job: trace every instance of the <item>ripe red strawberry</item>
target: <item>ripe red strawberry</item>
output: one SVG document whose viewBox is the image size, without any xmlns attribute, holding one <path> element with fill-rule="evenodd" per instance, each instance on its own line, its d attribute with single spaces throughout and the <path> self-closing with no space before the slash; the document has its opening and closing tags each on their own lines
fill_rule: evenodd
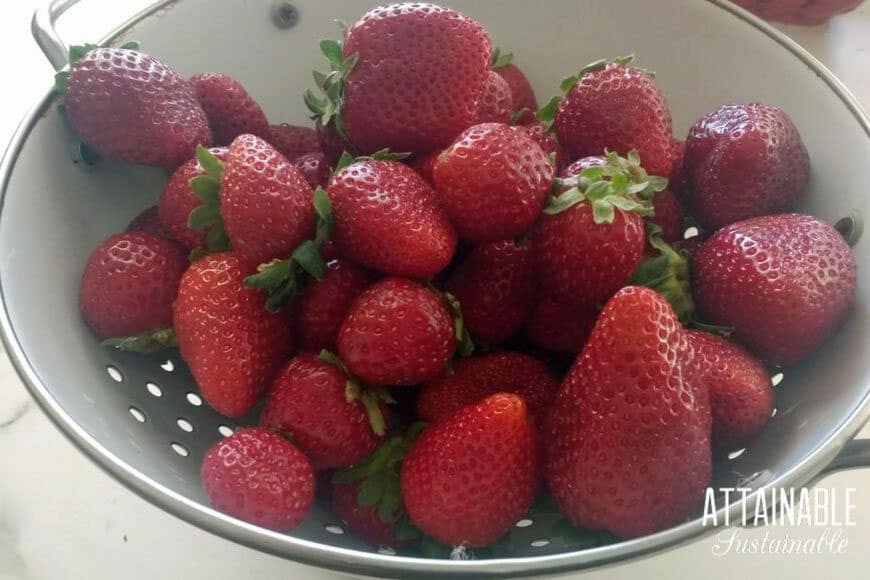
<svg viewBox="0 0 870 580">
<path fill-rule="evenodd" d="M 493 71 L 489 71 L 480 96 L 475 123 L 509 123 L 511 119 L 511 114 L 514 110 L 510 87 L 500 75 Z"/>
<path fill-rule="evenodd" d="M 306 457 L 289 442 L 271 431 L 260 428 L 245 428 L 216 443 L 205 455 L 201 470 L 203 485 L 210 502 L 215 508 L 227 514 L 254 524 L 280 531 L 287 531 L 298 525 L 304 518 L 313 504 L 315 483 L 312 468 Z"/>
<path fill-rule="evenodd" d="M 494 71 L 506 81 L 510 89 L 513 111 L 519 115 L 516 120 L 520 125 L 527 125 L 535 122 L 535 114 L 538 109 L 538 103 L 533 88 L 525 75 L 512 61 L 512 54 L 508 53 L 501 54 L 496 47 L 493 51 L 492 66 Z"/>
<path fill-rule="evenodd" d="M 351 154 L 355 154 L 356 150 L 354 146 L 347 142 L 336 130 L 333 126 L 324 126 L 318 122 L 316 128 L 316 132 L 320 149 L 325 155 L 330 165 L 334 165 L 341 157 L 344 152 Z"/>
<path fill-rule="evenodd" d="M 495 393 L 511 393 L 523 398 L 530 414 L 543 419 L 559 387 L 558 381 L 545 364 L 530 356 L 519 353 L 506 351 L 461 359 L 455 363 L 452 370 L 423 387 L 416 404 L 417 414 L 420 419 L 432 423 L 454 414 L 462 408 L 479 402 Z"/>
<path fill-rule="evenodd" d="M 311 127 L 297 126 L 284 123 L 279 125 L 271 125 L 269 129 L 269 136 L 265 139 L 286 158 L 292 160 L 310 153 L 321 152 L 320 140 L 317 131 Z"/>
<path fill-rule="evenodd" d="M 293 349 L 292 327 L 286 315 L 267 312 L 264 307 L 266 298 L 262 292 L 244 287 L 244 278 L 253 272 L 257 265 L 234 253 L 220 253 L 207 256 L 193 263 L 182 278 L 174 309 L 174 325 L 182 358 L 188 365 L 205 400 L 217 411 L 224 415 L 236 417 L 248 413 Z"/>
<path fill-rule="evenodd" d="M 193 87 L 196 97 L 205 112 L 212 131 L 214 144 L 219 145 L 228 145 L 238 136 L 244 134 L 252 134 L 267 140 L 270 135 L 270 128 L 265 115 L 257 103 L 240 83 L 227 75 L 216 73 L 204 73 L 192 76 L 190 82 Z"/>
<path fill-rule="evenodd" d="M 542 295 L 526 320 L 524 328 L 525 335 L 533 342 L 540 347 L 558 352 L 577 353 L 582 349 L 596 321 L 599 311 L 598 306 L 584 305 L 575 305 Z"/>
<path fill-rule="evenodd" d="M 774 394 L 768 372 L 758 360 L 738 346 L 710 333 L 692 330 L 687 333 L 690 344 L 695 352 L 691 369 L 696 381 L 700 381 L 709 388 L 712 419 L 712 442 L 714 449 L 726 452 L 745 447 L 763 428 L 771 416 L 774 406 Z"/>
<path fill-rule="evenodd" d="M 863 0 L 814 0 L 809 2 L 805 0 L 736 0 L 735 3 L 755 13 L 759 16 L 766 19 L 781 22 L 806 26 L 812 26 L 824 24 L 834 16 L 848 12 L 860 5 Z"/>
<path fill-rule="evenodd" d="M 527 244 L 518 244 L 511 240 L 489 243 L 476 247 L 451 274 L 447 283 L 447 290 L 457 298 L 463 307 L 464 325 L 475 338 L 494 343 L 505 341 L 519 330 L 534 304 L 536 287 L 531 249 Z"/>
<path fill-rule="evenodd" d="M 548 112 L 555 109 L 554 124 L 558 140 L 573 158 L 603 154 L 606 149 L 626 156 L 630 150 L 637 150 L 647 171 L 652 175 L 668 177 L 671 169 L 671 140 L 672 130 L 671 117 L 664 95 L 647 72 L 629 65 L 630 59 L 617 59 L 611 62 L 599 61 L 583 67 L 572 86 L 569 81 L 562 84 L 567 93 L 560 101 L 551 101 Z"/>
<path fill-rule="evenodd" d="M 352 465 L 373 451 L 383 439 L 385 424 L 381 403 L 385 395 L 349 382 L 349 378 L 342 369 L 314 354 L 300 354 L 291 360 L 278 374 L 269 391 L 259 425 L 287 434 L 294 443 L 310 460 L 315 470 L 340 468 Z"/>
<path fill-rule="evenodd" d="M 816 218 L 795 213 L 754 218 L 733 224 L 716 232 L 696 251 L 694 261 L 694 292 L 699 312 L 706 322 L 735 328 L 733 337 L 762 359 L 775 364 L 790 364 L 809 354 L 831 335 L 847 313 L 854 299 L 856 280 L 856 262 L 851 250 L 836 230 Z"/>
<path fill-rule="evenodd" d="M 322 123 L 343 129 L 353 144 L 363 153 L 371 153 L 386 148 L 400 152 L 425 153 L 445 146 L 476 119 L 477 105 L 489 67 L 491 48 L 486 31 L 476 22 L 452 10 L 430 4 L 404 3 L 375 8 L 367 13 L 349 29 L 343 43 L 321 43 L 324 51 L 337 75 L 324 75 L 319 83 L 327 96 L 326 102 L 309 93 L 305 101 Z M 332 103 L 328 101 L 337 91 L 339 98 Z"/>
<path fill-rule="evenodd" d="M 332 491 L 333 506 L 341 519 L 345 522 L 353 535 L 375 546 L 396 546 L 401 544 L 394 536 L 399 517 L 392 515 L 384 519 L 379 515 L 377 506 L 361 506 L 358 500 L 361 483 L 352 483 L 350 484 L 333 484 Z"/>
<path fill-rule="evenodd" d="M 197 101 L 189 83 L 156 59 L 135 50 L 87 46 L 71 48 L 71 66 L 69 72 L 58 73 L 57 88 L 63 91 L 66 114 L 76 134 L 102 157 L 174 169 L 193 156 L 197 145 L 209 146 L 212 138 L 206 115 Z"/>
<path fill-rule="evenodd" d="M 680 523 L 700 505 L 711 476 L 710 417 L 707 387 L 690 383 L 689 374 L 692 353 L 685 332 L 667 302 L 653 290 L 632 286 L 622 289 L 606 305 L 584 349 L 575 362 L 553 403 L 543 438 L 548 442 L 545 472 L 550 489 L 562 513 L 573 523 L 592 530 L 603 529 L 626 538 L 652 533 Z"/>
<path fill-rule="evenodd" d="M 397 278 L 387 278 L 377 283 L 362 294 L 352 306 L 341 326 L 337 342 L 338 354 L 351 372 L 365 383 L 373 385 L 415 385 L 431 380 L 440 374 L 456 349 L 456 337 L 453 319 L 444 300 L 433 291 L 419 283 Z"/>
<path fill-rule="evenodd" d="M 407 453 L 401 472 L 401 492 L 410 519 L 422 532 L 444 544 L 477 547 L 493 544 L 519 519 L 527 513 L 537 491 L 539 480 L 536 436 L 525 402 L 516 395 L 499 393 L 465 408 L 425 429 Z"/>
<path fill-rule="evenodd" d="M 100 338 L 118 338 L 158 331 L 172 326 L 172 305 L 178 291 L 180 280 L 188 265 L 187 257 L 177 245 L 167 239 L 143 232 L 131 232 L 110 236 L 92 252 L 85 268 L 80 287 L 80 307 L 84 319 Z"/>
<path fill-rule="evenodd" d="M 552 185 L 554 170 L 543 150 L 523 129 L 516 129 L 504 124 L 486 123 L 467 128 L 439 157 L 434 168 L 435 187 L 450 218 L 462 238 L 475 242 L 495 241 L 513 238 L 525 232 L 537 219 Z"/>
<path fill-rule="evenodd" d="M 570 163 L 570 159 L 567 153 L 557 140 L 548 130 L 546 124 L 535 122 L 524 126 L 527 133 L 542 149 L 548 157 L 550 159 L 555 162 L 555 172 L 559 174 L 563 173 Z"/>
<path fill-rule="evenodd" d="M 313 152 L 297 157 L 292 161 L 295 166 L 306 179 L 312 188 L 322 187 L 325 188 L 328 184 L 330 176 L 330 168 L 325 155 L 320 152 Z"/>
<path fill-rule="evenodd" d="M 418 156 L 409 164 L 427 183 L 434 186 L 434 167 L 440 153 L 440 151 L 436 151 L 425 155 Z"/>
<path fill-rule="evenodd" d="M 418 278 L 429 278 L 445 268 L 452 258 L 457 241 L 455 232 L 449 221 L 437 204 L 435 192 L 418 174 L 404 164 L 394 161 L 360 160 L 336 172 L 332 178 L 328 190 L 332 203 L 336 227 L 334 237 L 340 253 L 360 264 L 390 275 Z"/>
<path fill-rule="evenodd" d="M 671 151 L 672 163 L 672 167 L 669 179 L 668 188 L 676 194 L 681 201 L 685 201 L 686 197 L 686 173 L 684 165 L 685 149 L 685 141 L 673 139 Z"/>
<path fill-rule="evenodd" d="M 653 215 L 650 221 L 658 225 L 662 230 L 662 239 L 669 244 L 674 243 L 683 239 L 684 228 L 684 211 L 676 195 L 671 190 L 665 190 L 655 194 L 653 201 Z"/>
<path fill-rule="evenodd" d="M 131 221 L 126 229 L 126 232 L 140 232 L 152 234 L 159 237 L 170 238 L 169 234 L 159 219 L 158 210 L 157 206 L 151 206 L 140 213 Z"/>
</svg>

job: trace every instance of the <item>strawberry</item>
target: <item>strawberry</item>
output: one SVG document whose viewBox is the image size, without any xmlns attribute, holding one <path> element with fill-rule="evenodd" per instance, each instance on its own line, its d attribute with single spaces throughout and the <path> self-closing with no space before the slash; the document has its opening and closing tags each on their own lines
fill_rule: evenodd
<svg viewBox="0 0 870 580">
<path fill-rule="evenodd" d="M 440 154 L 434 168 L 435 186 L 450 218 L 462 238 L 477 243 L 515 238 L 527 230 L 538 217 L 553 181 L 554 170 L 543 150 L 523 130 L 496 123 L 486 123 L 471 127 L 461 134 L 453 144 Z"/>
<path fill-rule="evenodd" d="M 533 88 L 525 75 L 519 67 L 512 63 L 513 57 L 512 53 L 501 53 L 497 47 L 493 50 L 492 63 L 493 70 L 506 81 L 510 90 L 513 107 L 513 112 L 517 122 L 522 125 L 527 125 L 535 122 L 535 113 L 538 109 L 538 103 Z"/>
<path fill-rule="evenodd" d="M 625 538 L 652 533 L 678 524 L 699 507 L 711 477 L 710 416 L 707 387 L 689 382 L 692 351 L 684 330 L 666 301 L 651 289 L 629 286 L 619 291 L 606 305 L 585 347 L 573 365 L 553 403 L 543 437 L 548 442 L 545 472 L 549 487 L 561 511 L 572 523 L 592 530 L 603 529 Z"/>
<path fill-rule="evenodd" d="M 238 136 L 244 134 L 252 134 L 267 140 L 270 135 L 270 128 L 265 115 L 257 103 L 240 83 L 227 75 L 216 73 L 195 74 L 190 80 L 197 99 L 205 112 L 212 130 L 214 143 L 218 145 L 228 145 Z"/>
<path fill-rule="evenodd" d="M 259 424 L 286 434 L 310 460 L 315 470 L 340 468 L 352 465 L 373 451 L 383 439 L 386 428 L 382 401 L 389 399 L 386 393 L 362 387 L 347 376 L 333 355 L 327 353 L 321 358 L 314 354 L 301 354 L 292 359 L 278 374 L 269 391 Z"/>
<path fill-rule="evenodd" d="M 80 288 L 80 308 L 85 321 L 100 338 L 118 338 L 140 335 L 143 340 L 156 331 L 161 331 L 172 326 L 172 305 L 178 291 L 180 280 L 188 265 L 187 257 L 177 245 L 167 239 L 143 232 L 131 232 L 110 236 L 91 253 L 84 271 Z"/>
<path fill-rule="evenodd" d="M 422 532 L 444 544 L 477 547 L 493 544 L 519 519 L 527 513 L 537 491 L 539 480 L 536 435 L 525 403 L 516 395 L 499 393 L 462 409 L 425 429 L 407 453 L 401 472 L 401 493 L 410 519 Z"/>
<path fill-rule="evenodd" d="M 569 353 L 578 353 L 583 347 L 596 321 L 599 311 L 598 307 L 593 305 L 576 305 L 545 296 L 541 296 L 525 321 L 524 330 L 525 334 L 532 342 L 541 347 L 550 350 Z"/>
<path fill-rule="evenodd" d="M 754 218 L 730 225 L 716 232 L 696 251 L 694 259 L 694 290 L 699 312 L 709 323 L 733 327 L 733 338 L 762 359 L 774 364 L 790 364 L 809 354 L 834 332 L 854 301 L 856 282 L 856 262 L 851 250 L 836 230 L 816 218 L 795 213 Z"/>
<path fill-rule="evenodd" d="M 684 164 L 688 186 L 688 198 L 693 214 L 701 224 L 711 231 L 728 224 L 752 217 L 790 211 L 804 195 L 809 175 L 809 158 L 797 129 L 785 113 L 774 107 L 758 103 L 723 105 L 697 122 L 691 129 L 687 138 Z"/>
<path fill-rule="evenodd" d="M 151 206 L 140 213 L 130 222 L 125 231 L 128 232 L 140 232 L 152 234 L 159 237 L 170 238 L 167 231 L 159 219 L 158 210 L 157 206 Z"/>
<path fill-rule="evenodd" d="M 672 126 L 670 113 L 664 95 L 646 71 L 630 65 L 632 57 L 625 57 L 608 62 L 603 60 L 587 65 L 578 74 L 563 81 L 561 89 L 567 92 L 564 97 L 555 98 L 538 113 L 541 120 L 553 121 L 558 140 L 573 159 L 586 156 L 601 155 L 606 149 L 625 155 L 631 150 L 637 150 L 644 162 L 644 167 L 651 175 L 669 176 L 671 168 L 671 144 Z"/>
<path fill-rule="evenodd" d="M 380 515 L 377 506 L 362 506 L 358 499 L 362 483 L 353 483 L 351 484 L 333 484 L 332 491 L 332 500 L 335 510 L 348 527 L 355 538 L 361 539 L 374 546 L 396 546 L 395 531 L 399 518 L 392 514 L 383 519 Z"/>
<path fill-rule="evenodd" d="M 334 259 L 328 262 L 326 272 L 320 280 L 311 280 L 295 306 L 294 318 L 296 326 L 296 336 L 300 349 L 314 351 L 334 348 L 340 326 L 355 299 L 374 281 L 374 277 L 367 271 L 345 260 Z"/>
<path fill-rule="evenodd" d="M 316 128 L 316 132 L 320 149 L 324 154 L 330 165 L 335 165 L 344 153 L 355 154 L 356 150 L 354 146 L 347 142 L 337 131 L 334 126 L 324 126 L 318 122 Z"/>
<path fill-rule="evenodd" d="M 479 101 L 475 123 L 509 123 L 514 109 L 509 85 L 500 75 L 490 70 L 487 75 Z"/>
<path fill-rule="evenodd" d="M 760 362 L 743 349 L 718 336 L 705 332 L 693 330 L 686 333 L 694 352 L 692 367 L 695 379 L 708 387 L 712 417 L 712 442 L 714 449 L 726 452 L 745 447 L 763 428 L 771 416 L 774 406 L 774 394 L 768 372 Z"/>
<path fill-rule="evenodd" d="M 456 297 L 463 306 L 465 326 L 475 338 L 489 342 L 504 342 L 519 330 L 533 305 L 535 297 L 535 282 L 532 253 L 528 244 L 518 244 L 511 240 L 484 244 L 473 249 L 460 265 L 452 272 L 447 282 L 447 290 Z"/>
<path fill-rule="evenodd" d="M 424 386 L 416 403 L 417 416 L 422 420 L 433 423 L 452 415 L 464 407 L 477 403 L 496 393 L 513 393 L 524 400 L 530 414 L 542 419 L 559 387 L 559 383 L 544 363 L 530 356 L 521 353 L 505 351 L 461 359 L 453 367 L 452 372 L 448 372 L 432 382 Z"/>
<path fill-rule="evenodd" d="M 672 139 L 671 157 L 672 161 L 672 166 L 668 185 L 669 189 L 675 193 L 682 202 L 686 197 L 686 188 L 687 188 L 684 164 L 685 150 L 685 141 Z"/>
<path fill-rule="evenodd" d="M 528 134 L 543 150 L 555 165 L 555 172 L 559 174 L 563 173 L 570 163 L 570 160 L 567 153 L 552 134 L 548 130 L 546 124 L 534 122 L 523 126 Z"/>
<path fill-rule="evenodd" d="M 235 253 L 218 253 L 207 256 L 192 264 L 182 278 L 174 308 L 174 325 L 182 358 L 188 365 L 206 401 L 219 413 L 233 417 L 241 416 L 249 412 L 293 349 L 292 327 L 286 315 L 269 313 L 265 309 L 265 297 L 261 292 L 243 287 L 244 278 L 255 270 L 256 264 Z"/>
<path fill-rule="evenodd" d="M 321 124 L 334 127 L 363 153 L 371 153 L 385 148 L 417 154 L 445 147 L 462 131 L 475 121 L 478 102 L 487 74 L 491 50 L 489 38 L 481 25 L 453 10 L 429 4 L 405 3 L 375 8 L 367 13 L 348 30 L 343 43 L 325 41 L 320 44 L 333 69 L 329 75 L 317 74 L 316 79 L 326 98 L 322 100 L 309 91 L 304 99 Z"/>
<path fill-rule="evenodd" d="M 297 126 L 284 123 L 279 125 L 271 125 L 269 129 L 269 136 L 265 139 L 286 158 L 292 160 L 304 155 L 322 151 L 317 131 L 311 127 Z"/>
<path fill-rule="evenodd" d="M 766 19 L 786 23 L 807 26 L 812 26 L 824 24 L 834 16 L 851 11 L 861 4 L 863 0 L 814 0 L 809 2 L 805 0 L 735 0 L 735 3 L 755 13 L 759 16 Z"/>
<path fill-rule="evenodd" d="M 330 176 L 330 168 L 328 163 L 324 154 L 320 152 L 313 152 L 298 157 L 293 160 L 293 164 L 306 179 L 312 188 L 327 187 Z"/>
<path fill-rule="evenodd" d="M 215 508 L 229 515 L 260 526 L 280 531 L 287 531 L 297 526 L 304 518 L 313 504 L 315 483 L 312 468 L 305 456 L 289 442 L 273 432 L 260 428 L 245 428 L 218 442 L 207 451 L 203 460 L 201 476 L 207 497 Z"/>
<path fill-rule="evenodd" d="M 336 228 L 334 239 L 341 254 L 364 266 L 392 275 L 414 278 L 429 278 L 445 268 L 452 258 L 457 241 L 454 229 L 436 202 L 436 194 L 429 185 L 410 168 L 396 161 L 380 161 L 363 159 L 337 170 L 330 181 L 328 193 L 333 205 Z"/>
<path fill-rule="evenodd" d="M 671 190 L 664 190 L 655 194 L 652 201 L 653 205 L 653 215 L 650 219 L 651 222 L 657 224 L 662 230 L 662 239 L 669 244 L 682 240 L 684 231 L 684 211 L 676 195 Z"/>
<path fill-rule="evenodd" d="M 76 134 L 102 157 L 146 165 L 153 165 L 174 169 L 193 156 L 196 146 L 200 144 L 208 146 L 212 139 L 206 115 L 197 101 L 190 84 L 158 60 L 143 53 L 125 48 L 101 48 L 90 45 L 71 47 L 70 52 L 70 70 L 58 73 L 55 86 L 63 95 L 66 114 Z"/>
<path fill-rule="evenodd" d="M 434 167 L 441 152 L 439 150 L 434 152 L 413 158 L 415 159 L 409 165 L 429 184 L 434 186 Z"/>
<path fill-rule="evenodd" d="M 337 342 L 338 354 L 351 372 L 366 383 L 373 385 L 413 385 L 427 382 L 439 375 L 455 351 L 457 344 L 454 322 L 445 301 L 433 291 L 419 283 L 397 278 L 387 278 L 377 283 L 360 295 L 351 308 L 341 326 Z"/>
</svg>

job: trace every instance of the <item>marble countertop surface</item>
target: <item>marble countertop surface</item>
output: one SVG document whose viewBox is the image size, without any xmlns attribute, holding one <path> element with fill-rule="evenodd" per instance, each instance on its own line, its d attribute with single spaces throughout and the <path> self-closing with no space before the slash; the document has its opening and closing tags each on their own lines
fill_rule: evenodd
<svg viewBox="0 0 870 580">
<path fill-rule="evenodd" d="M 32 401 L 5 357 L 0 351 L 0 580 L 61 580 L 86 578 L 93 580 L 175 578 L 219 580 L 241 578 L 335 578 L 333 574 L 272 557 L 226 541 L 180 521 L 132 494 L 86 459 L 49 423 Z M 697 577 L 700 571 L 707 580 L 737 577 L 787 577 L 794 580 L 823 577 L 844 578 L 866 577 L 870 558 L 870 470 L 855 470 L 828 476 L 818 484 L 835 489 L 855 488 L 856 526 L 848 529 L 849 544 L 845 554 L 786 555 L 742 554 L 713 555 L 716 536 L 704 538 L 686 546 L 638 561 L 588 573 L 583 577 L 611 579 Z M 4 2 L 0 19 L 0 49 L 5 79 L 15 79 L 15 91 L 4 80 L 3 105 L 0 109 L 0 142 L 4 142 L 47 83 L 51 71 L 29 35 L 29 17 L 37 1 Z M 870 1 L 855 12 L 836 18 L 828 26 L 805 29 L 783 26 L 784 30 L 832 69 L 866 107 L 870 109 Z M 73 40 L 95 38 L 146 1 L 89 0 L 87 15 L 71 14 L 63 26 Z M 774 533 L 808 537 L 817 535 L 816 531 L 779 529 Z M 761 539 L 767 530 L 747 530 L 746 537 Z M 870 427 L 861 434 L 870 438 Z"/>
</svg>

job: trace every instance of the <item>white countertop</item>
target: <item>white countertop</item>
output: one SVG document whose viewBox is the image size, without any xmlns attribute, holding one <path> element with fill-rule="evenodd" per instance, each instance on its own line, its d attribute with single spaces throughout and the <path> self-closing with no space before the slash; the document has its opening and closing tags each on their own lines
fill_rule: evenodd
<svg viewBox="0 0 870 580">
<path fill-rule="evenodd" d="M 278 559 L 231 543 L 194 528 L 138 498 L 92 464 L 71 445 L 35 407 L 4 355 L 0 352 L 0 580 L 59 580 L 87 578 L 93 580 L 176 578 L 221 580 L 243 578 L 334 578 L 332 574 Z M 712 554 L 716 536 L 643 560 L 590 573 L 584 577 L 615 579 L 697 577 L 701 574 L 708 580 L 736 577 L 787 577 L 791 579 L 866 577 L 870 564 L 870 470 L 855 470 L 829 476 L 818 484 L 832 489 L 858 488 L 854 496 L 857 525 L 849 530 L 846 554 L 801 555 L 733 554 L 717 557 Z M 3 56 L 3 105 L 0 109 L 0 143 L 6 142 L 19 120 L 49 82 L 51 71 L 29 35 L 29 16 L 37 1 L 4 2 L 0 22 L 0 52 Z M 783 28 L 833 70 L 866 107 L 870 109 L 870 1 L 860 9 L 821 28 Z M 95 38 L 146 1 L 91 0 L 85 16 L 71 15 L 64 27 L 72 32 L 73 40 Z M 772 533 L 780 537 L 787 533 L 806 538 L 817 536 L 817 530 L 776 528 Z M 761 538 L 768 530 L 749 530 L 746 537 Z M 863 437 L 870 437 L 870 428 L 864 428 Z"/>
</svg>

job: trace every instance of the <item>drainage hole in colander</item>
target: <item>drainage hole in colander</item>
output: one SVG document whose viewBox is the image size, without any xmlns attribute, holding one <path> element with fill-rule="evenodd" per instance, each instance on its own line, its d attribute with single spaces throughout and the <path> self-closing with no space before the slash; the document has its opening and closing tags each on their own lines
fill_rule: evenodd
<svg viewBox="0 0 870 580">
<path fill-rule="evenodd" d="M 344 530 L 341 526 L 334 524 L 324 524 L 324 529 L 328 532 L 335 535 L 342 535 L 346 532 Z"/>
<path fill-rule="evenodd" d="M 185 446 L 179 443 L 175 442 L 170 442 L 170 446 L 174 452 L 178 455 L 182 457 L 188 457 L 190 452 Z"/>
<path fill-rule="evenodd" d="M 550 539 L 544 538 L 539 538 L 541 539 L 537 539 L 530 542 L 530 546 L 538 548 L 543 547 L 544 547 L 550 544 Z"/>
<path fill-rule="evenodd" d="M 123 382 L 124 378 L 120 370 L 116 367 L 111 365 L 107 365 L 106 369 L 107 373 L 111 379 L 117 382 Z"/>
<path fill-rule="evenodd" d="M 392 556 L 396 555 L 396 551 L 393 549 L 389 547 L 385 546 L 381 546 L 377 550 L 379 554 L 385 555 Z"/>
<path fill-rule="evenodd" d="M 736 459 L 742 455 L 746 450 L 747 449 L 743 448 L 730 452 L 727 456 L 729 460 L 733 460 Z"/>
<path fill-rule="evenodd" d="M 188 420 L 184 418 L 178 418 L 176 422 L 178 426 L 181 430 L 185 432 L 190 433 L 194 431 L 194 425 Z"/>
<path fill-rule="evenodd" d="M 170 372 L 174 371 L 175 367 L 174 362 L 170 359 L 168 359 L 159 365 L 164 370 L 168 372 Z"/>
<path fill-rule="evenodd" d="M 132 417 L 138 422 L 142 423 L 146 422 L 146 417 L 144 413 L 140 410 L 134 406 L 130 406 L 128 410 Z"/>
<path fill-rule="evenodd" d="M 530 519 L 520 519 L 515 525 L 516 527 L 521 528 L 532 526 L 534 522 Z"/>
<path fill-rule="evenodd" d="M 784 379 L 784 375 L 782 371 L 775 373 L 771 378 L 771 384 L 775 387 L 779 385 L 782 381 Z"/>
<path fill-rule="evenodd" d="M 775 407 L 774 407 L 771 414 L 771 418 L 776 416 L 778 411 L 779 410 Z"/>
<path fill-rule="evenodd" d="M 699 232 L 698 228 L 694 227 L 690 227 L 685 230 L 685 231 L 683 235 L 683 239 L 687 240 L 698 236 Z"/>
<path fill-rule="evenodd" d="M 155 383 L 151 382 L 147 382 L 146 387 L 147 391 L 153 396 L 158 398 L 163 396 L 163 392 L 160 386 Z"/>
<path fill-rule="evenodd" d="M 234 434 L 234 429 L 226 425 L 222 424 L 218 426 L 218 430 L 221 435 L 225 437 L 228 437 Z"/>
<path fill-rule="evenodd" d="M 191 392 L 187 392 L 186 397 L 187 401 L 192 405 L 197 407 L 202 406 L 203 402 L 201 398 L 198 394 Z"/>
</svg>

